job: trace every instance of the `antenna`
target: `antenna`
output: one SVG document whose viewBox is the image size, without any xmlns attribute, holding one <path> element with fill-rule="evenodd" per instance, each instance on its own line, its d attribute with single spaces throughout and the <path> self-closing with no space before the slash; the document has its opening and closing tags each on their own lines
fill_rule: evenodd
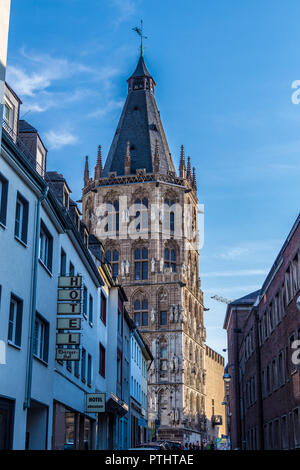
<svg viewBox="0 0 300 470">
<path fill-rule="evenodd" d="M 139 27 L 135 27 L 131 29 L 136 32 L 140 37 L 141 38 L 140 51 L 140 55 L 143 56 L 143 39 L 147 39 L 147 36 L 144 36 L 143 33 L 143 20 L 141 20 L 141 26 Z"/>
</svg>

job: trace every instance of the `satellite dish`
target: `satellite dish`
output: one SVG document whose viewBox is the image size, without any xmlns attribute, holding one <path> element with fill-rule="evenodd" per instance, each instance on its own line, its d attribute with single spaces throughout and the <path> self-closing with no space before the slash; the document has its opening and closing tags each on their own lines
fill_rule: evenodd
<svg viewBox="0 0 300 470">
<path fill-rule="evenodd" d="M 299 311 L 300 311 L 300 295 L 296 301 L 296 305 Z"/>
</svg>

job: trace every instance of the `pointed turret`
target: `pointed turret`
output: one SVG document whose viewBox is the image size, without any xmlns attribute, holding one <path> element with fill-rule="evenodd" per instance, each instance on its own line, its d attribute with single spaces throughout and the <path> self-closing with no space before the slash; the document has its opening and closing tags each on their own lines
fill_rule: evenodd
<svg viewBox="0 0 300 470">
<path fill-rule="evenodd" d="M 159 150 L 158 139 L 156 139 L 155 145 L 154 162 L 154 172 L 157 173 L 159 172 L 160 162 L 160 157 Z"/>
<path fill-rule="evenodd" d="M 131 172 L 131 164 L 130 147 L 130 143 L 131 142 L 127 141 L 126 146 L 126 151 L 124 161 L 124 173 L 125 175 L 129 175 Z"/>
<path fill-rule="evenodd" d="M 187 166 L 186 179 L 190 181 L 191 181 L 192 177 L 191 172 L 191 160 L 190 156 L 188 156 L 187 161 Z"/>
<path fill-rule="evenodd" d="M 154 169 L 154 152 L 158 142 L 158 147 L 160 159 L 159 172 L 167 175 L 170 171 L 175 173 L 175 170 L 155 99 L 154 94 L 155 82 L 147 68 L 143 56 L 140 56 L 135 70 L 128 80 L 128 94 L 118 125 L 117 129 L 106 160 L 102 176 L 107 177 L 110 172 L 115 172 L 119 175 L 124 175 L 124 150 L 126 147 L 126 142 L 130 140 L 131 174 L 135 174 L 137 169 L 145 169 L 147 173 L 153 173 Z"/>
<path fill-rule="evenodd" d="M 195 167 L 193 167 L 192 178 L 192 186 L 195 191 L 197 191 L 197 187 L 196 174 Z"/>
<path fill-rule="evenodd" d="M 182 144 L 181 146 L 180 160 L 179 171 L 179 175 L 181 178 L 185 178 L 186 169 L 185 164 L 184 146 Z"/>
<path fill-rule="evenodd" d="M 103 169 L 102 164 L 102 158 L 101 145 L 99 145 L 98 148 L 97 160 L 95 168 L 94 179 L 96 180 L 102 177 L 102 173 Z"/>
<path fill-rule="evenodd" d="M 84 178 L 84 186 L 86 186 L 89 182 L 89 171 L 88 160 L 88 156 L 85 157 L 85 161 Z"/>
</svg>

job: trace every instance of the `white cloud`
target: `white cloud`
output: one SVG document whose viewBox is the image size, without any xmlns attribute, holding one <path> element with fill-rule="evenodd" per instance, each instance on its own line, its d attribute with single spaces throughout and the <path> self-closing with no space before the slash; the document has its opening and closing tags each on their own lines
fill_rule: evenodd
<svg viewBox="0 0 300 470">
<path fill-rule="evenodd" d="M 75 145 L 78 141 L 78 137 L 70 132 L 68 131 L 59 131 L 49 130 L 45 135 L 48 146 L 52 149 L 55 150 L 59 149 L 65 146 L 71 145 Z"/>
<path fill-rule="evenodd" d="M 239 258 L 243 255 L 247 253 L 249 253 L 249 249 L 246 247 L 236 246 L 223 253 L 220 254 L 221 258 L 228 260 L 233 260 Z"/>
<path fill-rule="evenodd" d="M 9 66 L 7 70 L 7 80 L 16 93 L 21 96 L 34 96 L 38 91 L 43 90 L 50 86 L 50 80 L 45 73 L 34 73 L 28 74 L 20 68 L 13 66 Z"/>
<path fill-rule="evenodd" d="M 33 112 L 40 113 L 52 108 L 64 107 L 68 104 L 73 102 L 82 100 L 92 93 L 96 96 L 97 92 L 92 91 L 92 87 L 82 87 L 82 82 L 91 83 L 97 81 L 102 92 L 107 95 L 108 91 L 111 87 L 111 79 L 119 74 L 119 69 L 110 65 L 104 65 L 101 67 L 93 67 L 87 66 L 82 63 L 59 57 L 53 57 L 47 54 L 28 53 L 24 48 L 20 50 L 21 58 L 19 64 L 8 65 L 7 72 L 7 81 L 14 90 L 23 100 L 22 112 Z M 59 91 L 59 86 L 65 86 L 64 81 L 72 77 L 73 90 L 69 91 Z M 21 62 L 25 58 L 26 60 L 25 65 Z M 54 84 L 56 88 L 54 91 Z"/>
<path fill-rule="evenodd" d="M 201 277 L 225 277 L 244 276 L 253 276 L 265 275 L 265 277 L 268 273 L 268 271 L 263 269 L 246 269 L 242 270 L 237 270 L 227 271 L 215 272 L 201 273 Z"/>
</svg>

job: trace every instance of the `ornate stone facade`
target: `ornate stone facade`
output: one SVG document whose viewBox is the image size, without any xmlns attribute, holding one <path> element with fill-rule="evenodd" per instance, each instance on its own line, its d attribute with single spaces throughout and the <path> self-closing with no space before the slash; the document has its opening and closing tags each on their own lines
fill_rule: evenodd
<svg viewBox="0 0 300 470">
<path fill-rule="evenodd" d="M 153 429 L 153 422 L 159 423 L 158 434 L 160 438 L 176 439 L 193 442 L 199 440 L 205 429 L 205 344 L 206 334 L 203 318 L 203 294 L 200 287 L 199 268 L 199 256 L 197 242 L 197 200 L 195 170 L 192 175 L 189 159 L 186 172 L 183 146 L 181 152 L 179 176 L 175 172 L 158 112 L 155 111 L 154 88 L 155 83 L 145 66 L 141 57 L 136 72 L 128 81 L 129 87 L 127 99 L 105 168 L 102 173 L 102 160 L 98 153 L 95 178 L 90 180 L 87 164 L 85 171 L 85 182 L 82 199 L 83 220 L 92 234 L 100 238 L 104 246 L 107 259 L 111 262 L 113 271 L 124 288 L 128 297 L 127 310 L 138 325 L 154 356 L 154 360 L 149 371 L 148 403 L 149 425 Z M 123 147 L 123 171 L 120 171 L 120 162 L 114 163 L 121 141 L 125 142 L 127 133 L 132 137 L 139 131 L 135 142 L 127 142 Z M 143 122 L 127 119 L 135 129 L 125 127 L 126 116 L 135 106 L 139 107 Z M 124 234 L 124 227 L 133 228 L 131 235 Z M 137 158 L 132 162 L 131 147 Z M 104 211 L 103 204 L 109 204 Z M 142 95 L 146 104 L 142 105 Z M 156 134 L 153 141 L 152 132 Z M 154 111 L 150 114 L 151 105 Z M 136 89 L 136 82 L 140 88 Z"/>
</svg>

